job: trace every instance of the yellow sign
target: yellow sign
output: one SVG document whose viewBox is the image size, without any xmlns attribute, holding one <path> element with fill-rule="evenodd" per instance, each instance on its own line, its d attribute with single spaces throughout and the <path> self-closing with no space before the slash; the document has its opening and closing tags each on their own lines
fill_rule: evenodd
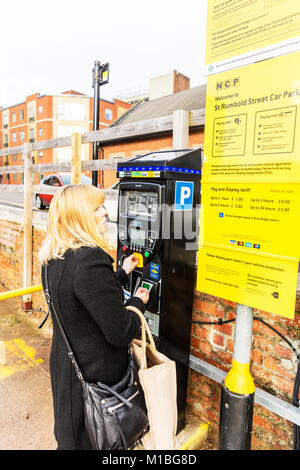
<svg viewBox="0 0 300 470">
<path fill-rule="evenodd" d="M 208 77 L 206 115 L 202 186 L 197 289 L 203 292 L 290 318 L 294 317 L 299 251 L 299 231 L 297 222 L 300 211 L 300 124 L 299 116 L 300 86 L 300 51 Z"/>
<path fill-rule="evenodd" d="M 203 182 L 279 182 L 300 182 L 300 121 L 299 116 L 300 94 L 300 52 L 293 53 L 212 76 L 208 78 L 207 89 L 203 176 Z"/>
<path fill-rule="evenodd" d="M 232 68 L 258 60 L 264 59 L 299 49 L 300 43 L 300 4 L 298 0 L 208 0 L 207 13 L 206 44 L 206 64 L 209 65 L 208 72 L 216 73 L 227 68 Z M 225 60 L 235 56 L 235 60 Z"/>
<path fill-rule="evenodd" d="M 253 184 L 240 183 L 236 184 L 215 183 L 202 185 L 202 196 L 201 207 L 205 222 L 201 234 L 200 244 L 212 245 L 231 249 L 233 248 L 240 253 L 259 254 L 266 256 L 278 256 L 297 261 L 299 253 L 299 231 L 294 227 L 300 213 L 300 189 L 299 184 L 265 184 L 261 183 Z"/>
<path fill-rule="evenodd" d="M 292 319 L 294 315 L 296 296 L 298 262 L 279 259 L 238 252 L 234 250 L 203 246 L 198 252 L 198 261 L 197 290 L 235 302 Z"/>
</svg>

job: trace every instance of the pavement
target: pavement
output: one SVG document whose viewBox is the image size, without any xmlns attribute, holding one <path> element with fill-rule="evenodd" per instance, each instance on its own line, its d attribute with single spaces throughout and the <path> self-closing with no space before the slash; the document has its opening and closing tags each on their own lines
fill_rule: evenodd
<svg viewBox="0 0 300 470">
<path fill-rule="evenodd" d="M 0 450 L 53 450 L 57 447 L 53 432 L 53 410 L 49 366 L 49 358 L 51 339 L 48 329 L 43 332 L 38 329 L 38 323 L 31 320 L 29 313 L 22 312 L 20 308 L 20 299 L 10 299 L 0 302 Z"/>
</svg>

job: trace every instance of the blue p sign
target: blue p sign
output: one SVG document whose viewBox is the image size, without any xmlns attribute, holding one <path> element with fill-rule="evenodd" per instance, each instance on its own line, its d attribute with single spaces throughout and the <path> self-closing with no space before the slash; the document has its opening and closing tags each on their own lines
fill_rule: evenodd
<svg viewBox="0 0 300 470">
<path fill-rule="evenodd" d="M 193 200 L 194 182 L 182 181 L 176 181 L 175 192 L 175 210 L 191 210 L 193 207 Z"/>
</svg>

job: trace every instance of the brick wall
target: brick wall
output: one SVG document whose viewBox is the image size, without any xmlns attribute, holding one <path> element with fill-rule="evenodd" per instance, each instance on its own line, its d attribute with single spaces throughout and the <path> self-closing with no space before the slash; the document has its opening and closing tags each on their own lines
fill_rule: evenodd
<svg viewBox="0 0 300 470">
<path fill-rule="evenodd" d="M 292 394 L 295 371 L 291 349 L 281 338 L 263 324 L 254 320 L 253 329 L 251 364 L 251 371 L 256 386 L 290 403 L 292 399 Z M 193 323 L 191 333 L 191 353 L 196 356 L 225 371 L 229 370 L 231 366 L 234 337 L 234 322 L 223 325 L 201 325 Z M 214 448 L 218 448 L 217 440 L 218 432 L 221 385 L 191 369 L 190 371 L 188 393 L 188 412 L 211 424 L 211 436 L 214 443 Z M 22 287 L 23 248 L 23 228 L 21 224 L 0 219 L 0 282 L 5 289 L 13 289 Z M 267 450 L 292 449 L 292 424 L 259 405 L 255 405 L 254 412 L 252 443 L 252 449 L 263 449 Z M 215 321 L 219 318 L 226 320 L 235 318 L 236 303 L 195 291 L 193 311 L 193 321 Z M 296 303 L 296 311 L 294 320 L 287 319 L 265 312 L 255 310 L 255 316 L 260 317 L 277 329 L 292 342 L 299 339 L 300 315 L 300 296 Z M 33 232 L 33 285 L 40 284 L 40 264 L 37 257 L 37 253 L 43 242 L 45 231 L 34 227 Z M 43 293 L 32 294 L 33 308 L 46 310 L 46 305 Z M 44 318 L 43 313 L 33 312 L 32 317 L 39 322 Z M 114 252 L 109 253 L 115 257 Z"/>
<path fill-rule="evenodd" d="M 291 403 L 294 382 L 296 371 L 291 349 L 276 333 L 260 322 L 254 320 L 253 327 L 251 362 L 250 368 L 256 387 Z M 205 325 L 193 324 L 191 334 L 191 354 L 225 371 L 229 371 L 231 366 L 234 338 L 234 322 L 223 325 Z M 221 385 L 205 377 L 190 369 L 188 397 L 188 410 L 211 424 L 215 449 L 217 446 Z M 293 443 L 293 427 L 291 423 L 281 418 L 259 405 L 255 405 L 254 412 L 252 443 L 252 449 L 271 450 L 292 449 Z M 215 322 L 219 318 L 226 320 L 234 318 L 236 309 L 235 303 L 218 298 L 199 292 L 195 292 L 193 311 L 193 321 Z M 275 328 L 291 342 L 299 340 L 300 314 L 300 299 L 298 296 L 296 304 L 295 318 L 292 320 L 254 309 L 254 315 L 261 318 Z"/>
<path fill-rule="evenodd" d="M 2 220 L 0 220 L 0 283 L 8 289 L 13 289 L 22 287 L 22 269 L 23 247 L 23 227 L 19 224 Z"/>
</svg>

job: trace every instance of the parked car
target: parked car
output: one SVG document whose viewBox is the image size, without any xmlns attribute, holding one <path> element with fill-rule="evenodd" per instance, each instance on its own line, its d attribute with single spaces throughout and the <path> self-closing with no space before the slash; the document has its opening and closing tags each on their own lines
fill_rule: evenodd
<svg viewBox="0 0 300 470">
<path fill-rule="evenodd" d="M 54 187 L 58 188 L 65 185 L 71 184 L 71 173 L 56 173 L 58 174 L 53 174 L 45 176 L 40 182 L 37 189 L 38 189 L 35 198 L 35 203 L 37 208 L 42 210 L 49 206 L 51 201 L 53 197 L 53 194 L 49 194 L 45 193 L 45 188 Z M 87 184 L 91 185 L 93 180 L 85 175 L 81 175 L 81 184 Z M 102 185 L 98 185 L 99 188 L 102 188 Z"/>
</svg>

